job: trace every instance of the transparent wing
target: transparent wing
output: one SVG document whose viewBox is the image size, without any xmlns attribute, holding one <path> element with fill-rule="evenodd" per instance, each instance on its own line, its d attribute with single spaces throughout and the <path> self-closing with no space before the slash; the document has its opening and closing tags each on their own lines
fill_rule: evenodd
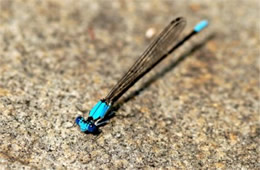
<svg viewBox="0 0 260 170">
<path fill-rule="evenodd" d="M 114 102 L 120 97 L 132 86 L 142 77 L 148 72 L 163 59 L 169 54 L 169 51 L 172 52 L 171 48 L 176 44 L 176 39 L 177 41 L 178 37 L 184 28 L 186 24 L 186 22 L 184 18 L 180 17 L 172 21 L 159 35 L 149 46 L 133 65 L 112 89 L 106 97 L 105 99 L 107 103 L 112 103 Z"/>
</svg>

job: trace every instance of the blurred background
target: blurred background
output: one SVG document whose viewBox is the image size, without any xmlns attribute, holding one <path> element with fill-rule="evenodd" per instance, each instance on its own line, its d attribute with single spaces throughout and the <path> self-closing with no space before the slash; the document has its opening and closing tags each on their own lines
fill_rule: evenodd
<svg viewBox="0 0 260 170">
<path fill-rule="evenodd" d="M 6 169 L 36 168 L 59 169 L 105 168 L 109 169 L 122 168 L 135 169 L 139 168 L 226 169 L 259 169 L 259 68 L 259 17 L 260 3 L 256 0 L 206 1 L 144 0 L 77 0 L 0 0 L 0 161 L 0 166 Z M 123 96 L 116 105 L 115 116 L 101 129 L 102 133 L 97 136 L 82 134 L 74 124 L 74 120 L 77 115 L 87 116 L 89 110 L 99 99 L 103 98 L 162 29 L 172 20 L 180 15 L 186 18 L 187 24 L 182 36 L 190 32 L 196 23 L 203 19 L 207 19 L 210 25 L 162 62 Z"/>
</svg>

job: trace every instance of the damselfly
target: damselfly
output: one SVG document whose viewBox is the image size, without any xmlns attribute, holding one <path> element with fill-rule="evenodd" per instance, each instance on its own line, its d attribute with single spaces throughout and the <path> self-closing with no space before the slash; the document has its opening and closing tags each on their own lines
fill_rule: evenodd
<svg viewBox="0 0 260 170">
<path fill-rule="evenodd" d="M 197 24 L 191 32 L 180 41 L 176 43 L 178 37 L 183 30 L 186 24 L 186 20 L 182 17 L 178 17 L 169 24 L 148 47 L 132 66 L 118 82 L 112 89 L 104 99 L 102 99 L 90 110 L 88 118 L 86 120 L 82 117 L 78 116 L 75 121 L 80 128 L 82 132 L 94 133 L 98 132 L 98 128 L 106 116 L 109 112 L 109 110 L 114 103 L 130 88 L 140 79 L 160 62 L 194 35 L 204 29 L 208 24 L 207 20 L 203 20 Z"/>
</svg>

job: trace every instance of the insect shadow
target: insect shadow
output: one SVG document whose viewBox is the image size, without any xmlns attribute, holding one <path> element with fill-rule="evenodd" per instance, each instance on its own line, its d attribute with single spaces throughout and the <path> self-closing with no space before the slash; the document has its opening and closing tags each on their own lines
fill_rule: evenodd
<svg viewBox="0 0 260 170">
<path fill-rule="evenodd" d="M 105 118 L 106 120 L 110 119 L 116 115 L 116 113 L 121 107 L 132 99 L 139 95 L 152 84 L 167 73 L 171 71 L 181 63 L 195 52 L 199 50 L 204 47 L 207 43 L 209 41 L 215 38 L 217 34 L 213 33 L 208 36 L 201 42 L 196 44 L 188 51 L 183 54 L 176 60 L 172 62 L 167 66 L 163 69 L 150 78 L 144 83 L 142 84 L 140 88 L 130 93 L 128 96 L 124 97 L 117 102 L 116 103 L 113 107 L 112 105 L 111 111 L 110 109 L 111 114 L 107 114 L 111 116 L 109 116 L 106 118 Z M 127 115 L 126 117 L 128 117 Z"/>
</svg>

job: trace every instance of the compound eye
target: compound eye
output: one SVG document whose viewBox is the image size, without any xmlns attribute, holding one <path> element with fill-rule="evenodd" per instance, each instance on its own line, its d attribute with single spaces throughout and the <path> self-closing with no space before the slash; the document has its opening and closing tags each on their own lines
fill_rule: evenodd
<svg viewBox="0 0 260 170">
<path fill-rule="evenodd" d="M 76 124 L 79 124 L 80 120 L 82 120 L 83 119 L 84 121 L 83 117 L 79 116 L 75 119 Z"/>
</svg>

